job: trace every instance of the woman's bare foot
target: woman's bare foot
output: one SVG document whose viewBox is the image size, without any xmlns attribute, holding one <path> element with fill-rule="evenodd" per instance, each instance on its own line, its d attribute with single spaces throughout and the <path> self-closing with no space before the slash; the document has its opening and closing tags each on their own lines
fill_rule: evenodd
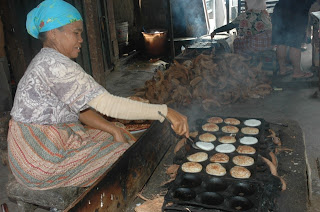
<svg viewBox="0 0 320 212">
<path fill-rule="evenodd" d="M 305 72 L 301 71 L 297 73 L 294 73 L 292 76 L 293 79 L 301 79 L 313 77 L 313 73 L 309 72 Z"/>
<path fill-rule="evenodd" d="M 282 76 L 286 76 L 292 73 L 293 73 L 293 68 L 291 67 L 284 66 L 286 67 L 279 70 L 279 74 L 278 75 Z"/>
</svg>

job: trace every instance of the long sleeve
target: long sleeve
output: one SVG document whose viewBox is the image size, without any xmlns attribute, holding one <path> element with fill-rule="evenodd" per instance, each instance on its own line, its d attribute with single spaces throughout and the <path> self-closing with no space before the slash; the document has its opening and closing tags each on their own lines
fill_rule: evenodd
<svg viewBox="0 0 320 212">
<path fill-rule="evenodd" d="M 223 32 L 231 30 L 239 26 L 237 25 L 239 24 L 230 23 L 229 24 L 222 26 L 214 30 L 215 33 Z"/>
<path fill-rule="evenodd" d="M 105 115 L 116 118 L 131 120 L 158 120 L 163 123 L 164 118 L 158 114 L 158 110 L 159 111 L 166 116 L 168 111 L 167 107 L 164 103 L 163 105 L 157 104 L 149 104 L 131 100 L 126 98 L 115 96 L 106 91 L 93 99 L 87 104 L 99 112 Z"/>
</svg>

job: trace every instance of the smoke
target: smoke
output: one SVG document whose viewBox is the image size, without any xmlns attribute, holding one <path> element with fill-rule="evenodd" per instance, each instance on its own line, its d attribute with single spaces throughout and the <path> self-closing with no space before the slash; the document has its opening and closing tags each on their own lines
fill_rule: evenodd
<svg viewBox="0 0 320 212">
<path fill-rule="evenodd" d="M 207 34 L 206 17 L 203 6 L 202 1 L 194 0 L 189 0 L 187 4 L 185 0 L 171 0 L 172 19 L 174 28 L 174 37 L 198 37 Z"/>
</svg>

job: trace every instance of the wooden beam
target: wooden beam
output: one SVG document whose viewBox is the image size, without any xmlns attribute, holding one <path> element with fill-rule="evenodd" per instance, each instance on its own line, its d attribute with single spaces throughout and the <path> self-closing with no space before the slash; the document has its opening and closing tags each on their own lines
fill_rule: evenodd
<svg viewBox="0 0 320 212">
<path fill-rule="evenodd" d="M 85 26 L 87 30 L 88 43 L 89 47 L 90 61 L 91 59 L 92 74 L 93 78 L 100 84 L 105 87 L 106 80 L 104 63 L 103 60 L 103 52 L 101 46 L 102 45 L 100 33 L 100 22 L 97 10 L 98 6 L 96 0 L 83 0 L 84 10 L 84 16 Z"/>
<path fill-rule="evenodd" d="M 108 18 L 107 16 L 109 29 L 110 37 L 110 49 L 109 47 L 111 54 L 111 62 L 115 63 L 119 58 L 119 50 L 117 38 L 115 24 L 114 9 L 113 4 L 113 0 L 108 0 L 107 3 L 107 8 Z"/>
<path fill-rule="evenodd" d="M 6 55 L 11 66 L 12 75 L 16 83 L 18 83 L 22 77 L 26 69 L 34 54 L 34 48 L 29 45 L 31 36 L 27 34 L 25 27 L 25 19 L 27 11 L 23 4 L 20 0 L 6 0 L 4 1 L 0 1 L 1 14 L 1 18 L 3 22 L 4 28 L 4 32 L 6 51 Z M 29 7 L 32 5 L 30 2 Z M 35 41 L 35 39 L 32 40 Z"/>
</svg>

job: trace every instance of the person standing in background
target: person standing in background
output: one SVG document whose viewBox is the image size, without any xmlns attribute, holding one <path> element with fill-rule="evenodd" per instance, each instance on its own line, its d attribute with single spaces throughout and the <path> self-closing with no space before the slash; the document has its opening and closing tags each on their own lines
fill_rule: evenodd
<svg viewBox="0 0 320 212">
<path fill-rule="evenodd" d="M 234 53 L 245 54 L 250 54 L 272 49 L 271 40 L 271 34 L 272 27 L 271 20 L 267 11 L 266 10 L 266 0 L 246 0 L 246 11 L 238 15 L 232 22 L 225 25 L 216 29 L 211 33 L 212 39 L 216 33 L 228 31 L 235 28 L 237 29 L 237 35 L 233 43 Z"/>
<path fill-rule="evenodd" d="M 292 72 L 286 67 L 286 61 L 287 51 L 289 48 L 289 58 L 291 63 L 293 67 L 293 73 L 292 78 L 295 79 L 309 78 L 313 76 L 313 73 L 309 72 L 304 72 L 301 68 L 301 45 L 305 40 L 306 26 L 307 28 L 309 10 L 311 6 L 316 0 L 280 0 L 275 6 L 272 17 L 272 44 L 277 46 L 277 51 L 276 49 L 278 63 L 279 63 L 279 76 L 286 76 Z"/>
</svg>

